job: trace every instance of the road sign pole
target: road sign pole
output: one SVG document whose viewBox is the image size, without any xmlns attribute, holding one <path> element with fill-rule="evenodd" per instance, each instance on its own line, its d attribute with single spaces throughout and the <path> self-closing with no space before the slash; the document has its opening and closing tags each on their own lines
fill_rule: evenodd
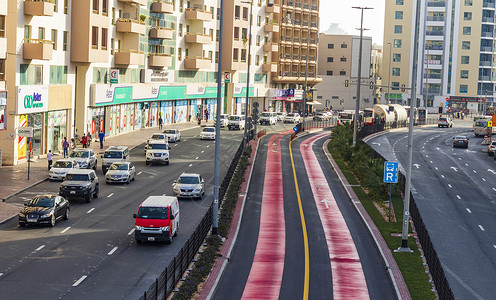
<svg viewBox="0 0 496 300">
<path fill-rule="evenodd" d="M 392 184 L 390 183 L 389 201 L 389 214 L 388 221 L 391 222 L 391 216 L 392 202 L 391 198 L 392 188 Z"/>
</svg>

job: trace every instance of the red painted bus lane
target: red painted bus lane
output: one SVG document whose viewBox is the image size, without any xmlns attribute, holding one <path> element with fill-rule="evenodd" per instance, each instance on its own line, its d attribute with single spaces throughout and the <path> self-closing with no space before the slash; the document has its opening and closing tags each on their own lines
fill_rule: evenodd
<svg viewBox="0 0 496 300">
<path fill-rule="evenodd" d="M 326 238 L 331 264 L 333 284 L 333 299 L 370 299 L 365 278 L 359 256 L 349 230 L 337 204 L 316 156 L 312 149 L 312 147 L 315 141 L 327 135 L 327 133 L 310 137 L 300 144 L 300 149 L 312 191 L 324 231 Z"/>
<path fill-rule="evenodd" d="M 282 137 L 287 133 L 283 132 L 270 138 L 268 145 L 264 183 L 262 198 L 261 213 L 258 240 L 253 262 L 242 297 L 242 299 L 278 299 L 279 297 L 284 266 L 285 250 L 285 226 L 283 196 L 281 153 L 281 148 L 280 144 Z"/>
</svg>

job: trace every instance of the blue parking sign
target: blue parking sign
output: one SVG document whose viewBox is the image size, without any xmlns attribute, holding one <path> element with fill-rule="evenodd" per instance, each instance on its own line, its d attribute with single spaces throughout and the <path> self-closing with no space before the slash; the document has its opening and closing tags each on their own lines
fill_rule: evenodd
<svg viewBox="0 0 496 300">
<path fill-rule="evenodd" d="M 398 162 L 385 162 L 384 167 L 384 175 L 383 182 L 386 183 L 398 183 L 398 178 L 399 166 Z"/>
</svg>

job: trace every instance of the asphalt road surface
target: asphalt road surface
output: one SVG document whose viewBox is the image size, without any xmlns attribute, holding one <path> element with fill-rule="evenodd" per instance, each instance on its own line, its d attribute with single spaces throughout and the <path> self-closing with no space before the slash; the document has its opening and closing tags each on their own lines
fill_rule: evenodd
<svg viewBox="0 0 496 300">
<path fill-rule="evenodd" d="M 302 299 L 307 292 L 308 299 L 328 299 L 332 298 L 355 299 L 368 296 L 372 299 L 397 299 L 381 258 L 364 224 L 350 202 L 346 193 L 322 151 L 325 135 L 318 133 L 300 137 L 291 143 L 292 163 L 289 146 L 290 138 L 288 133 L 268 135 L 261 140 L 244 210 L 239 233 L 231 258 L 214 296 L 215 299 L 239 299 L 244 298 L 275 299 Z M 304 218 L 305 226 L 301 225 Z"/>
<path fill-rule="evenodd" d="M 482 152 L 481 139 L 473 136 L 472 123 L 468 121 L 455 121 L 453 128 L 422 127 L 414 130 L 412 182 L 412 193 L 443 267 L 453 293 L 456 299 L 494 299 L 496 292 L 494 281 L 496 274 L 496 160 Z M 400 162 L 400 171 L 407 165 L 407 130 L 397 130 L 371 139 L 368 143 L 388 160 Z M 453 148 L 452 144 L 454 135 L 465 135 L 470 138 L 468 149 Z"/>
</svg>

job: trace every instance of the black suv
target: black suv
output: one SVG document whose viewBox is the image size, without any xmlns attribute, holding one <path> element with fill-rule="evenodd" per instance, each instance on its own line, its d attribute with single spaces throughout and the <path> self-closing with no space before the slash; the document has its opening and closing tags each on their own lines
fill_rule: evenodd
<svg viewBox="0 0 496 300">
<path fill-rule="evenodd" d="M 61 185 L 59 190 L 59 194 L 67 199 L 78 198 L 82 198 L 86 200 L 86 202 L 91 202 L 92 197 L 97 198 L 99 190 L 99 183 L 98 178 L 94 170 L 82 169 L 73 169 L 67 173 L 65 180 Z"/>
</svg>

